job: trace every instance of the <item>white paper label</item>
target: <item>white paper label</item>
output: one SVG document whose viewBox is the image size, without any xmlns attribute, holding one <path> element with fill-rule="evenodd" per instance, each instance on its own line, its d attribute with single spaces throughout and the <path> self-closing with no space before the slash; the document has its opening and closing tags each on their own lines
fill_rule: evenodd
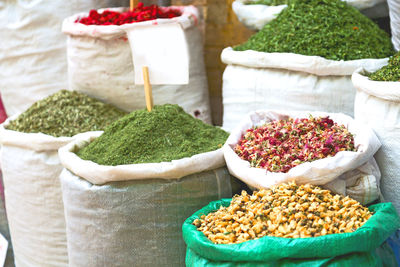
<svg viewBox="0 0 400 267">
<path fill-rule="evenodd" d="M 131 48 L 135 72 L 135 84 L 143 84 L 142 66 L 146 66 L 149 68 L 150 84 L 188 84 L 189 80 L 189 67 L 188 50 L 184 32 L 179 23 L 167 23 L 165 24 L 159 24 L 133 27 L 126 30 Z"/>
</svg>

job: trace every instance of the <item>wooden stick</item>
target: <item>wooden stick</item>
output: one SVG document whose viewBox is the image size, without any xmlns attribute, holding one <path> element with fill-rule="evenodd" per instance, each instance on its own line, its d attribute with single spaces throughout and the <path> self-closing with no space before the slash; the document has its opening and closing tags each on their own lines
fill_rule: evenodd
<svg viewBox="0 0 400 267">
<path fill-rule="evenodd" d="M 137 5 L 137 0 L 130 0 L 130 11 L 133 11 L 134 7 L 138 6 Z"/>
<path fill-rule="evenodd" d="M 147 66 L 143 66 L 142 68 L 144 83 L 145 94 L 147 110 L 150 112 L 152 110 L 153 106 L 152 88 L 150 83 L 148 67 Z"/>
</svg>

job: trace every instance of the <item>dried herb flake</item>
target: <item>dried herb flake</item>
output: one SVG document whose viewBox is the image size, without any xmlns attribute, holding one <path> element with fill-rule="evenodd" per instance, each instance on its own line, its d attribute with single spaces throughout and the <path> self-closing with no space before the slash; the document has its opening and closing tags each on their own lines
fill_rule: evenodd
<svg viewBox="0 0 400 267">
<path fill-rule="evenodd" d="M 387 65 L 373 73 L 369 74 L 368 76 L 371 80 L 378 81 L 385 81 L 389 82 L 390 81 L 395 82 L 399 82 L 400 80 L 400 52 L 390 58 L 389 61 L 388 65 Z"/>
<path fill-rule="evenodd" d="M 57 137 L 63 136 L 70 137 L 82 132 L 103 130 L 108 125 L 128 113 L 108 104 L 106 104 L 96 99 L 75 91 L 62 90 L 58 92 L 33 104 L 33 105 L 14 120 L 10 122 L 6 129 L 28 133 L 42 133 Z"/>
<path fill-rule="evenodd" d="M 149 163 L 167 162 L 193 156 L 197 154 L 216 150 L 224 144 L 229 134 L 222 129 L 206 124 L 200 120 L 195 118 L 183 111 L 183 109 L 177 105 L 166 104 L 166 105 L 157 106 L 150 112 L 144 109 L 135 111 L 117 121 L 105 129 L 104 133 L 88 145 L 77 152 L 77 155 L 83 159 L 92 161 L 102 165 L 109 165 L 113 166 L 126 164 Z"/>
<path fill-rule="evenodd" d="M 389 35 L 370 19 L 363 15 L 355 8 L 339 0 L 291 0 L 287 7 L 278 15 L 276 19 L 264 26 L 264 28 L 254 35 L 245 43 L 233 48 L 237 51 L 252 50 L 264 52 L 285 52 L 306 55 L 319 56 L 333 60 L 352 60 L 368 58 L 384 58 L 394 54 L 393 47 Z"/>
</svg>

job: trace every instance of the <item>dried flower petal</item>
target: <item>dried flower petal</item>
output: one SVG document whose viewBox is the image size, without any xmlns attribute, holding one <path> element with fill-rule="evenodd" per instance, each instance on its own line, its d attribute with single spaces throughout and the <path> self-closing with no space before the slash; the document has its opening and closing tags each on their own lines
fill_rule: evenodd
<svg viewBox="0 0 400 267">
<path fill-rule="evenodd" d="M 348 131 L 344 125 L 339 125 L 327 117 L 323 117 L 315 118 L 310 115 L 310 119 L 302 118 L 273 121 L 262 126 L 248 129 L 236 146 L 234 151 L 243 159 L 249 161 L 252 167 L 264 168 L 272 172 L 287 172 L 292 168 L 302 163 L 333 156 L 340 151 L 355 151 L 353 135 Z"/>
<path fill-rule="evenodd" d="M 300 238 L 323 236 L 328 234 L 353 232 L 364 224 L 372 215 L 368 209 L 355 200 L 347 196 L 333 195 L 330 191 L 308 184 L 298 186 L 294 182 L 287 184 L 281 184 L 271 189 L 256 191 L 250 196 L 244 191 L 239 195 L 235 195 L 228 207 L 222 207 L 218 210 L 193 221 L 198 230 L 203 232 L 211 241 L 217 244 L 223 244 L 240 243 L 248 240 L 260 238 L 264 236 L 274 236 L 288 238 Z"/>
<path fill-rule="evenodd" d="M 120 25 L 130 23 L 152 20 L 159 18 L 171 18 L 176 17 L 182 15 L 178 10 L 170 8 L 161 8 L 156 5 L 144 6 L 142 2 L 139 2 L 136 8 L 131 11 L 124 12 L 122 13 L 110 10 L 106 10 L 99 14 L 96 10 L 91 10 L 88 17 L 79 18 L 74 22 L 81 23 L 87 25 Z"/>
</svg>

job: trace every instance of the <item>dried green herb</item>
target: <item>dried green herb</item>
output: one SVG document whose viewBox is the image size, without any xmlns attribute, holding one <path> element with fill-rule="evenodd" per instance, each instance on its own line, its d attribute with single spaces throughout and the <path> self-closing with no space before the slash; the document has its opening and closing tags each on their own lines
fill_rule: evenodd
<svg viewBox="0 0 400 267">
<path fill-rule="evenodd" d="M 161 106 L 155 106 L 151 112 L 144 110 L 137 110 L 117 121 L 105 129 L 103 134 L 85 147 L 78 151 L 77 155 L 85 160 L 90 160 L 102 165 L 111 165 L 113 166 L 127 164 L 166 162 L 192 156 L 196 154 L 212 151 L 221 147 L 225 142 L 229 134 L 219 128 L 206 124 L 199 120 L 184 112 L 182 108 L 177 105 L 166 104 Z"/>
<path fill-rule="evenodd" d="M 400 80 L 400 52 L 390 58 L 389 61 L 388 65 L 385 66 L 375 72 L 368 75 L 368 76 L 371 80 L 378 81 L 388 81 L 399 82 Z"/>
<path fill-rule="evenodd" d="M 287 7 L 278 15 L 276 19 L 267 24 L 262 30 L 255 34 L 245 43 L 233 48 L 237 51 L 252 50 L 264 52 L 289 52 L 298 54 L 319 56 L 333 60 L 351 60 L 367 58 L 384 58 L 394 54 L 393 47 L 389 35 L 378 27 L 372 20 L 361 14 L 358 10 L 339 0 L 291 0 Z"/>
<path fill-rule="evenodd" d="M 6 128 L 12 130 L 28 133 L 39 133 L 39 132 L 57 137 L 63 136 L 70 137 L 82 132 L 102 130 L 108 125 L 128 113 L 108 104 L 106 104 L 96 99 L 75 91 L 62 90 L 35 103 L 15 120 L 11 121 Z"/>
<path fill-rule="evenodd" d="M 254 0 L 252 1 L 246 2 L 247 5 L 252 5 L 256 4 L 272 6 L 283 5 L 288 3 L 288 0 Z"/>
</svg>

